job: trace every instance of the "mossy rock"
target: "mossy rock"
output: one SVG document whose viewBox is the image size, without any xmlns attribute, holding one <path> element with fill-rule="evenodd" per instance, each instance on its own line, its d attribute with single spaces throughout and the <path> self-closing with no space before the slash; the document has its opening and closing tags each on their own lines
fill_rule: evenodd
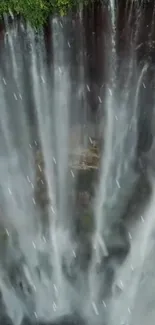
<svg viewBox="0 0 155 325">
<path fill-rule="evenodd" d="M 94 228 L 94 219 L 93 214 L 89 209 L 88 211 L 84 211 L 83 215 L 80 216 L 80 221 L 79 219 L 80 225 L 80 227 L 82 232 L 84 231 L 85 233 L 89 233 L 93 232 Z"/>
<path fill-rule="evenodd" d="M 98 171 L 94 169 L 89 169 L 91 170 L 80 170 L 78 174 L 76 184 L 76 188 L 77 192 L 81 192 L 88 191 L 89 193 L 93 193 L 93 187 L 97 178 L 98 172 Z"/>
<path fill-rule="evenodd" d="M 8 235 L 6 230 L 2 227 L 2 229 L 0 226 L 0 239 L 1 243 L 7 242 L 8 238 Z"/>
<path fill-rule="evenodd" d="M 92 232 L 94 228 L 94 222 L 92 216 L 91 216 L 87 214 L 88 215 L 83 216 L 82 221 L 82 227 L 88 232 Z"/>
</svg>

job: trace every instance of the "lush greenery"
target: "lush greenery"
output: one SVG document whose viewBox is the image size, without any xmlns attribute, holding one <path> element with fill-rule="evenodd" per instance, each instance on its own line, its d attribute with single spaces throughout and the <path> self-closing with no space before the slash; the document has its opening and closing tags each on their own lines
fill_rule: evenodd
<svg viewBox="0 0 155 325">
<path fill-rule="evenodd" d="M 57 13 L 61 15 L 65 15 L 68 11 L 76 7 L 81 4 L 85 4 L 92 1 L 92 2 L 96 0 L 0 0 L 0 16 L 2 17 L 4 13 L 17 14 L 21 15 L 27 20 L 34 26 L 36 27 L 41 26 L 46 22 L 47 18 L 50 14 Z"/>
</svg>

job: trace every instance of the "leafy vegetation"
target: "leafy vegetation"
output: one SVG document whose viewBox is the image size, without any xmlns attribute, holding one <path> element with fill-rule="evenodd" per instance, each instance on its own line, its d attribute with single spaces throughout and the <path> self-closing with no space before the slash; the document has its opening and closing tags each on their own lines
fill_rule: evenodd
<svg viewBox="0 0 155 325">
<path fill-rule="evenodd" d="M 0 0 L 0 16 L 2 17 L 5 13 L 8 14 L 12 14 L 10 13 L 22 15 L 26 20 L 30 22 L 32 26 L 37 27 L 44 25 L 49 15 L 55 13 L 62 15 L 64 15 L 70 10 L 77 7 L 80 3 L 82 4 L 86 4 L 89 2 L 94 1 L 96 0 Z"/>
</svg>

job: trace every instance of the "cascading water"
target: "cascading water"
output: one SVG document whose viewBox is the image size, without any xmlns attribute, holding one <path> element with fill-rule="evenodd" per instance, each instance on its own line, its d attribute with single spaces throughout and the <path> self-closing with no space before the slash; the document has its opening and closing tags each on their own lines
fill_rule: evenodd
<svg viewBox="0 0 155 325">
<path fill-rule="evenodd" d="M 22 66 L 23 60 L 19 42 L 18 56 L 15 55 L 15 45 L 19 36 L 16 30 L 10 30 L 8 26 L 5 48 L 10 59 L 8 66 L 8 71 L 4 71 L 4 76 L 1 83 L 1 100 L 2 104 L 1 115 L 1 126 L 3 157 L 1 161 L 1 174 L 2 204 L 5 217 L 3 225 L 10 237 L 18 236 L 16 247 L 17 251 L 16 278 L 8 290 L 2 276 L 3 297 L 7 307 L 8 314 L 16 324 L 21 322 L 24 313 L 31 318 L 38 318 L 50 320 L 55 317 L 58 309 L 58 315 L 70 313 L 70 305 L 68 293 L 69 285 L 65 286 L 65 279 L 62 272 L 62 259 L 67 250 L 73 255 L 73 250 L 70 241 L 69 213 L 66 206 L 68 191 L 66 187 L 68 160 L 69 122 L 68 111 L 69 86 L 68 73 L 63 60 L 63 30 L 58 43 L 56 38 L 53 43 L 55 56 L 54 71 L 54 97 L 51 96 L 47 73 L 43 65 L 44 57 L 44 47 L 39 47 L 35 41 L 35 35 L 31 29 L 27 29 L 27 41 L 30 41 L 30 52 L 28 56 L 32 77 L 33 95 L 37 117 L 39 138 L 45 165 L 44 170 L 49 202 L 48 209 L 43 213 L 48 215 L 46 227 L 46 233 L 35 216 L 40 215 L 35 198 L 35 170 L 30 134 L 28 127 L 24 101 L 20 92 L 24 91 L 22 87 Z M 8 273 L 11 272 L 12 263 L 14 259 L 11 245 L 15 246 L 10 239 L 6 261 L 2 260 L 3 273 L 8 266 Z M 24 265 L 20 275 L 18 273 L 18 264 L 23 262 L 27 271 L 25 277 L 25 287 L 31 287 L 31 297 L 25 290 L 19 287 L 25 272 Z M 48 271 L 41 263 L 39 254 L 45 255 L 48 260 Z M 57 20 L 53 21 L 54 32 L 57 37 L 61 27 Z M 15 109 L 16 117 L 11 118 L 9 114 L 11 103 Z M 10 88 L 8 102 L 6 88 L 11 87 L 13 83 L 16 89 L 13 93 Z M 11 69 L 12 78 L 8 80 L 7 75 Z M 54 176 L 54 168 L 57 169 L 57 180 Z M 14 296 L 8 300 L 8 292 Z M 11 303 L 14 298 L 16 303 Z M 60 55 L 56 56 L 58 50 Z M 57 108 L 54 112 L 53 106 Z M 22 303 L 24 299 L 26 304 Z M 28 306 L 26 300 L 29 300 Z M 24 191 L 26 196 L 24 199 Z M 39 277 L 37 271 L 39 269 Z"/>
<path fill-rule="evenodd" d="M 66 54 L 71 45 L 66 36 L 68 32 L 67 24 L 63 27 L 62 21 L 56 18 L 52 19 L 52 40 L 53 62 L 47 67 L 46 62 L 44 37 L 42 33 L 37 34 L 28 26 L 24 27 L 22 23 L 16 22 L 10 27 L 6 19 L 6 33 L 0 56 L 1 79 L 0 84 L 1 117 L 0 124 L 0 146 L 1 150 L 0 171 L 0 182 L 1 204 L 0 225 L 2 229 L 2 249 L 0 249 L 0 287 L 7 314 L 15 325 L 20 325 L 25 317 L 31 322 L 55 322 L 62 315 L 62 323 L 66 324 L 65 316 L 77 312 L 86 323 L 111 325 L 116 324 L 142 325 L 142 319 L 137 316 L 135 304 L 140 308 L 138 291 L 145 264 L 152 252 L 153 240 L 152 232 L 154 221 L 154 182 L 150 176 L 153 192 L 148 212 L 141 216 L 139 223 L 135 226 L 126 223 L 123 218 L 127 204 L 140 177 L 135 167 L 138 133 L 139 100 L 141 87 L 150 65 L 146 62 L 140 69 L 136 61 L 136 52 L 139 27 L 139 15 L 135 25 L 129 58 L 118 67 L 116 13 L 115 2 L 111 0 L 109 4 L 109 17 L 110 23 L 106 62 L 109 66 L 107 76 L 106 92 L 103 104 L 105 112 L 103 148 L 100 164 L 100 172 L 93 205 L 95 228 L 91 237 L 92 253 L 90 264 L 83 270 L 79 261 L 81 244 L 78 236 L 74 239 L 74 210 L 70 201 L 70 193 L 75 183 L 76 173 L 69 169 L 70 163 L 71 111 L 77 107 L 70 107 L 70 103 L 77 100 L 80 91 L 84 92 L 85 75 L 84 42 L 80 42 L 80 66 L 77 70 L 79 75 L 76 92 L 72 94 L 71 68 Z M 46 187 L 47 203 L 43 210 L 39 206 L 35 195 L 36 185 L 36 166 L 44 176 L 44 180 L 40 177 L 39 182 Z M 34 108 L 35 130 L 32 135 L 30 124 L 32 111 L 28 116 L 28 105 Z M 42 156 L 43 168 L 35 159 L 38 149 Z M 152 312 L 150 325 L 152 325 L 155 317 Z M 82 14 L 80 10 L 79 24 L 82 24 Z M 124 65 L 126 69 L 124 84 L 122 81 L 124 73 Z M 141 242 L 141 252 L 139 257 L 139 242 Z M 92 91 L 87 84 L 87 91 Z M 127 237 L 125 227 L 129 230 Z M 23 43 L 26 50 L 23 54 Z M 30 94 L 32 100 L 28 101 Z M 75 112 L 78 116 L 81 112 Z M 116 291 L 119 287 L 119 295 Z"/>
</svg>

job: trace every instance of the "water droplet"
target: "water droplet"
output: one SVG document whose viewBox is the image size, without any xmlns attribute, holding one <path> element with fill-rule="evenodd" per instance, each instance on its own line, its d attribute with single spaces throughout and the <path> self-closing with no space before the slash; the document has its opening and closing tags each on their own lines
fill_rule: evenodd
<svg viewBox="0 0 155 325">
<path fill-rule="evenodd" d="M 120 284 L 121 288 L 124 288 L 124 285 L 122 281 L 120 279 Z"/>
<path fill-rule="evenodd" d="M 99 102 L 102 103 L 101 97 L 99 96 L 98 95 Z"/>
<path fill-rule="evenodd" d="M 139 43 L 135 49 L 136 50 L 138 50 L 143 44 L 144 43 L 140 43 L 140 45 Z"/>
<path fill-rule="evenodd" d="M 34 142 L 36 146 L 38 145 L 37 141 L 35 140 Z"/>
<path fill-rule="evenodd" d="M 90 92 L 90 88 L 89 85 L 86 85 L 88 91 Z"/>
<path fill-rule="evenodd" d="M 9 194 L 12 195 L 12 192 L 10 188 L 8 188 Z"/>
<path fill-rule="evenodd" d="M 103 252 L 104 256 L 108 256 L 109 255 L 108 252 L 106 245 L 102 237 L 98 234 L 97 235 L 97 241 L 96 241 L 100 246 Z"/>
<path fill-rule="evenodd" d="M 32 198 L 32 200 L 34 204 L 35 206 L 36 204 L 36 202 L 34 198 Z"/>
<path fill-rule="evenodd" d="M 55 284 L 53 284 L 54 289 L 57 294 L 58 292 L 58 290 Z"/>
<path fill-rule="evenodd" d="M 62 73 L 62 69 L 60 67 L 58 68 L 60 73 Z"/>
<path fill-rule="evenodd" d="M 131 270 L 134 271 L 134 268 L 132 264 L 131 266 Z"/>
<path fill-rule="evenodd" d="M 34 189 L 34 186 L 32 182 L 31 185 L 32 189 Z"/>
<path fill-rule="evenodd" d="M 99 315 L 99 313 L 96 305 L 95 302 L 92 302 L 92 306 L 96 315 Z"/>
<path fill-rule="evenodd" d="M 22 100 L 23 99 L 21 94 L 19 94 L 19 98 Z"/>
<path fill-rule="evenodd" d="M 74 179 L 75 176 L 72 170 L 71 169 L 71 174 Z"/>
<path fill-rule="evenodd" d="M 38 167 L 40 171 L 41 173 L 42 171 L 42 169 L 40 165 L 38 163 Z"/>
<path fill-rule="evenodd" d="M 29 143 L 29 147 L 32 149 L 31 143 L 30 145 Z"/>
<path fill-rule="evenodd" d="M 9 232 L 7 228 L 5 230 L 8 237 L 9 237 Z"/>
<path fill-rule="evenodd" d="M 53 160 L 56 165 L 56 160 L 53 156 Z"/>
<path fill-rule="evenodd" d="M 60 25 L 62 29 L 63 27 L 63 25 L 60 21 Z"/>
<path fill-rule="evenodd" d="M 143 83 L 143 87 L 146 88 L 146 86 L 144 82 Z"/>
<path fill-rule="evenodd" d="M 132 240 L 132 236 L 130 232 L 128 232 L 129 239 Z"/>
<path fill-rule="evenodd" d="M 112 91 L 109 87 L 108 90 L 111 96 L 112 96 Z"/>
<path fill-rule="evenodd" d="M 118 122 L 118 118 L 115 114 L 115 118 Z"/>
<path fill-rule="evenodd" d="M 53 306 L 53 310 L 56 311 L 57 307 L 54 301 Z"/>
<path fill-rule="evenodd" d="M 5 79 L 3 77 L 2 79 L 5 86 L 7 84 Z"/>
<path fill-rule="evenodd" d="M 44 182 L 45 181 L 41 180 L 41 183 L 44 184 Z"/>
<path fill-rule="evenodd" d="M 35 285 L 33 283 L 32 285 L 33 289 L 36 293 L 37 290 Z"/>
<path fill-rule="evenodd" d="M 44 243 L 46 243 L 46 239 L 43 235 L 42 239 Z"/>
<path fill-rule="evenodd" d="M 71 45 L 69 41 L 68 42 L 68 47 L 71 48 Z"/>
<path fill-rule="evenodd" d="M 42 75 L 41 78 L 41 79 L 44 84 L 45 84 L 45 81 Z"/>
<path fill-rule="evenodd" d="M 93 142 L 90 136 L 89 139 L 89 140 L 92 145 L 93 143 Z"/>
<path fill-rule="evenodd" d="M 144 224 L 144 219 L 142 215 L 141 218 L 141 220 Z"/>
<path fill-rule="evenodd" d="M 36 249 L 36 245 L 33 241 L 32 244 L 34 248 L 35 249 Z"/>
<path fill-rule="evenodd" d="M 17 99 L 17 97 L 15 93 L 14 92 L 14 97 L 16 101 Z"/>
<path fill-rule="evenodd" d="M 52 205 L 51 208 L 51 209 L 54 214 L 55 214 L 55 211 Z"/>
<path fill-rule="evenodd" d="M 9 13 L 13 21 L 14 17 L 13 12 L 12 13 L 11 9 L 9 9 Z"/>
<path fill-rule="evenodd" d="M 37 320 L 38 318 L 38 316 L 36 312 L 34 312 L 34 315 Z"/>
<path fill-rule="evenodd" d="M 102 302 L 105 308 L 107 307 L 106 302 L 105 304 L 104 299 Z"/>
<path fill-rule="evenodd" d="M 27 176 L 27 179 L 30 184 L 31 182 L 29 176 Z"/>
<path fill-rule="evenodd" d="M 73 251 L 73 255 L 76 259 L 76 254 L 74 250 Z"/>
<path fill-rule="evenodd" d="M 119 183 L 117 179 L 116 181 L 117 187 L 120 189 L 121 188 Z"/>
<path fill-rule="evenodd" d="M 131 314 L 131 309 L 129 307 L 128 310 L 129 314 Z"/>
</svg>

